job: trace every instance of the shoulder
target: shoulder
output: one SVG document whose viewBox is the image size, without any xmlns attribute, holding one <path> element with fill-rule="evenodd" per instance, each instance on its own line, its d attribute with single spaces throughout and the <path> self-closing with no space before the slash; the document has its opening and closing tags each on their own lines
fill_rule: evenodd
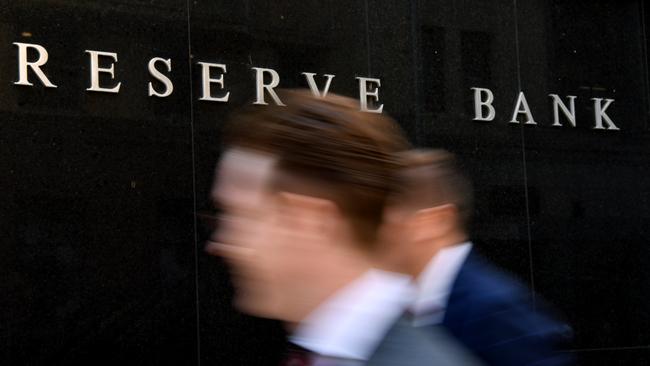
<svg viewBox="0 0 650 366">
<path fill-rule="evenodd" d="M 476 253 L 472 251 L 459 272 L 451 290 L 447 308 L 453 316 L 454 308 L 459 308 L 466 322 L 486 320 L 491 318 L 516 317 L 501 321 L 516 322 L 525 326 L 532 322 L 536 323 L 553 322 L 557 314 L 537 295 L 534 308 L 533 303 L 533 292 L 515 277 L 504 272 Z"/>
<path fill-rule="evenodd" d="M 458 304 L 471 304 L 473 309 L 480 310 L 477 306 L 497 307 L 518 304 L 522 305 L 529 303 L 532 297 L 532 292 L 518 280 L 498 269 L 474 251 L 472 250 L 463 264 L 452 286 L 448 307 L 451 307 Z"/>
<path fill-rule="evenodd" d="M 536 299 L 534 308 L 532 302 L 532 291 L 514 278 L 501 271 L 473 252 L 462 267 L 452 288 L 443 323 L 454 335 L 485 359 L 493 361 L 498 360 L 505 365 L 518 365 L 531 363 L 540 360 L 549 360 L 546 364 L 554 364 L 550 361 L 556 356 L 556 352 L 571 339 L 571 330 L 567 325 L 559 321 L 554 312 L 540 299 Z M 561 355 L 559 364 L 563 364 L 566 357 Z"/>
</svg>

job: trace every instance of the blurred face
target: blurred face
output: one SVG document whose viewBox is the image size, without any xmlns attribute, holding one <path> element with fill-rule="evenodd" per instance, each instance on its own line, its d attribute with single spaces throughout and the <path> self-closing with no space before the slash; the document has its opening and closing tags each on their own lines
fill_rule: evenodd
<svg viewBox="0 0 650 366">
<path fill-rule="evenodd" d="M 235 305 L 241 310 L 253 315 L 289 321 L 299 321 L 309 304 L 319 302 L 318 284 L 330 274 L 338 271 L 339 260 L 333 259 L 332 243 L 337 221 L 329 203 L 305 196 L 269 192 L 267 188 L 273 173 L 274 160 L 272 156 L 239 149 L 231 149 L 225 154 L 220 163 L 211 197 L 222 209 L 218 230 L 212 236 L 209 251 L 217 250 L 230 264 L 236 292 Z"/>
<path fill-rule="evenodd" d="M 266 189 L 275 159 L 271 156 L 241 149 L 231 149 L 224 154 L 217 170 L 216 182 L 211 192 L 212 200 L 222 210 L 217 231 L 213 233 L 211 246 L 218 245 L 218 252 L 230 263 L 236 292 L 236 305 L 243 311 L 257 315 L 266 316 L 274 305 L 274 290 L 266 283 L 271 280 L 270 271 L 260 250 L 267 244 L 271 210 L 270 203 L 270 195 Z"/>
<path fill-rule="evenodd" d="M 431 203 L 431 207 L 422 207 L 406 197 L 395 197 L 385 209 L 382 225 L 379 232 L 380 241 L 379 260 L 380 265 L 388 269 L 407 273 L 416 276 L 420 273 L 426 263 L 443 247 L 460 243 L 467 240 L 466 234 L 459 227 L 458 211 L 455 205 L 450 203 Z M 420 194 L 416 192 L 414 197 L 426 197 L 426 194 Z"/>
</svg>

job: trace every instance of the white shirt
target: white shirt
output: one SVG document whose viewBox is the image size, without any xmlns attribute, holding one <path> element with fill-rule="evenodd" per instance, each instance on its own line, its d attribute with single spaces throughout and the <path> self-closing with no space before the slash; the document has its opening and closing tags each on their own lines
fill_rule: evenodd
<svg viewBox="0 0 650 366">
<path fill-rule="evenodd" d="M 388 331 L 413 301 L 414 297 L 414 289 L 410 276 L 377 270 L 370 270 L 357 279 L 338 291 L 311 313 L 298 327 L 296 331 L 290 338 L 291 342 L 322 356 L 352 360 L 368 360 Z"/>
<path fill-rule="evenodd" d="M 443 321 L 444 315 L 451 289 L 460 269 L 465 261 L 472 247 L 471 242 L 466 242 L 461 244 L 450 246 L 441 250 L 432 258 L 416 281 L 417 287 L 417 292 L 415 300 L 411 306 L 411 311 L 415 314 L 413 325 L 420 326 L 434 324 L 438 324 Z"/>
</svg>

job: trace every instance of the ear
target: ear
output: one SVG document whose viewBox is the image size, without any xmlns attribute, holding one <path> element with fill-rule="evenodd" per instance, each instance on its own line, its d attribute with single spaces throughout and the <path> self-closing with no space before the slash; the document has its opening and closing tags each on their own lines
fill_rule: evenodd
<svg viewBox="0 0 650 366">
<path fill-rule="evenodd" d="M 278 196 L 281 203 L 281 210 L 290 225 L 296 229 L 324 231 L 332 228 L 333 224 L 340 216 L 338 207 L 335 203 L 327 199 L 287 192 L 279 192 Z"/>
<path fill-rule="evenodd" d="M 410 221 L 409 229 L 413 237 L 416 242 L 437 240 L 443 238 L 452 233 L 457 229 L 458 221 L 458 208 L 453 204 L 445 204 L 437 206 L 419 210 L 414 214 Z"/>
</svg>

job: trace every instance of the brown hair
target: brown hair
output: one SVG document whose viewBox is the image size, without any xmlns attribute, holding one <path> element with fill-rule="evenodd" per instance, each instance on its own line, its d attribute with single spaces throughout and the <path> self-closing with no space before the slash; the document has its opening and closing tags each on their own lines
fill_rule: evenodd
<svg viewBox="0 0 650 366">
<path fill-rule="evenodd" d="M 350 221 L 359 241 L 368 246 L 375 242 L 376 231 L 381 222 L 383 210 L 387 196 L 395 187 L 395 173 L 398 168 L 395 153 L 407 149 L 408 144 L 397 124 L 387 116 L 359 111 L 359 101 L 331 94 L 324 98 L 315 97 L 307 90 L 283 90 L 278 94 L 286 106 L 251 106 L 234 117 L 226 131 L 226 144 L 267 152 L 276 156 L 278 160 L 272 189 L 289 191 L 306 189 L 310 192 L 299 192 L 323 197 L 332 200 Z M 281 179 L 286 176 L 299 177 L 304 184 L 298 186 L 290 184 L 293 179 Z"/>
<path fill-rule="evenodd" d="M 458 166 L 455 155 L 443 149 L 417 149 L 402 152 L 398 154 L 400 162 L 404 167 L 399 175 L 399 188 L 394 199 L 396 203 L 414 209 L 422 209 L 449 203 L 455 205 L 459 213 L 460 223 L 464 229 L 468 228 L 473 210 L 473 189 L 471 183 Z"/>
</svg>

